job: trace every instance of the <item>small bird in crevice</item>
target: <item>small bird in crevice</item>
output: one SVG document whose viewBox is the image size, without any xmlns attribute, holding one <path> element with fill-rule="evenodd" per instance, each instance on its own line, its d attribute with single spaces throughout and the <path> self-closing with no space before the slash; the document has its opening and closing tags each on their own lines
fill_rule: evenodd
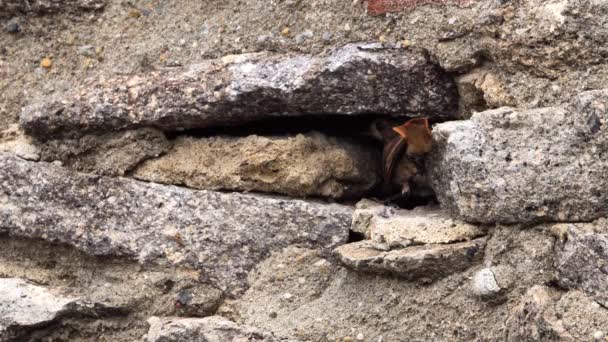
<svg viewBox="0 0 608 342">
<path fill-rule="evenodd" d="M 423 192 L 425 197 L 430 189 L 424 173 L 424 163 L 423 156 L 432 150 L 432 139 L 431 132 L 427 118 L 414 118 L 401 125 L 397 125 L 394 120 L 377 120 L 372 123 L 371 135 L 383 142 L 382 166 L 383 178 L 382 193 L 389 196 L 387 202 L 412 195 L 412 190 Z"/>
</svg>

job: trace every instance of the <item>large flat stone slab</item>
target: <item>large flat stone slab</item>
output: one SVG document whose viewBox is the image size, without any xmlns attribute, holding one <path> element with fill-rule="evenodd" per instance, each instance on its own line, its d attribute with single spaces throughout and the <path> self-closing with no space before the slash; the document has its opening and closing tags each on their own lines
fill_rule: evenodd
<svg viewBox="0 0 608 342">
<path fill-rule="evenodd" d="M 0 154 L 0 233 L 66 243 L 93 255 L 109 255 L 131 257 L 143 263 L 155 260 L 178 266 L 192 267 L 201 270 L 205 280 L 226 291 L 237 292 L 247 287 L 246 276 L 250 269 L 271 252 L 293 244 L 323 249 L 331 249 L 347 240 L 352 211 L 350 207 L 334 204 L 326 204 L 266 196 L 192 190 L 119 178 L 110 178 L 76 173 L 50 164 L 29 162 L 7 154 Z"/>
<path fill-rule="evenodd" d="M 481 238 L 470 241 L 450 244 L 434 244 L 414 246 L 391 250 L 378 249 L 376 243 L 366 240 L 339 246 L 334 252 L 344 265 L 357 271 L 396 275 L 411 280 L 419 278 L 437 279 L 453 273 L 460 272 L 482 260 L 487 238 Z"/>
<path fill-rule="evenodd" d="M 380 243 L 384 243 L 391 247 L 404 247 L 409 245 L 450 243 L 470 240 L 486 234 L 484 228 L 477 225 L 467 223 L 450 217 L 449 213 L 439 208 L 427 207 L 418 207 L 411 210 L 398 209 L 368 200 L 362 200 L 357 205 L 353 217 L 353 224 L 351 229 L 364 234 L 367 238 Z"/>
<path fill-rule="evenodd" d="M 605 156 L 608 152 L 608 117 L 605 110 L 608 105 L 608 89 L 581 93 L 573 103 L 567 106 L 526 110 L 503 108 L 477 113 L 468 121 L 450 122 L 436 125 L 433 132 L 434 148 L 428 159 L 429 178 L 441 204 L 455 215 L 468 221 L 488 223 L 498 222 L 507 223 L 542 221 L 587 221 L 608 215 L 608 160 Z"/>
<path fill-rule="evenodd" d="M 220 189 L 277 193 L 298 197 L 317 196 L 340 198 L 360 196 L 367 192 L 379 182 L 379 153 L 367 147 L 317 133 L 287 137 L 266 137 L 253 135 L 246 137 L 221 137 L 199 138 L 183 137 L 176 140 L 171 150 L 161 157 L 149 160 L 136 169 L 132 176 L 139 179 L 170 184 L 183 184 L 191 188 L 202 189 Z"/>
<path fill-rule="evenodd" d="M 21 114 L 20 123 L 28 133 L 42 137 L 52 134 L 71 132 L 75 134 L 91 131 L 117 130 L 145 126 L 152 126 L 166 130 L 197 128 L 218 125 L 236 124 L 259 119 L 285 115 L 322 114 L 356 114 L 375 113 L 391 115 L 432 116 L 449 117 L 456 114 L 458 102 L 455 85 L 448 75 L 431 63 L 423 53 L 410 50 L 384 48 L 377 44 L 351 44 L 319 56 L 288 54 L 284 55 L 263 53 L 229 56 L 176 70 L 149 72 L 139 75 L 97 80 L 71 92 L 67 97 L 29 106 Z"/>
</svg>

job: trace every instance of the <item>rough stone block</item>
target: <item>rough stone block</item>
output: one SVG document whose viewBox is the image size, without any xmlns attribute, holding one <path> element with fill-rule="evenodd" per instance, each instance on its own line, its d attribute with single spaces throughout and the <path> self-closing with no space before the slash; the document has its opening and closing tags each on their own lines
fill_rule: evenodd
<svg viewBox="0 0 608 342">
<path fill-rule="evenodd" d="M 7 154 L 0 154 L 0 233 L 69 244 L 89 254 L 132 257 L 143 263 L 157 261 L 201 270 L 206 281 L 230 293 L 238 292 L 247 286 L 246 278 L 249 270 L 273 251 L 292 245 L 299 245 L 323 249 L 331 249 L 347 241 L 352 212 L 350 207 L 334 204 L 326 204 L 266 196 L 198 191 L 119 178 L 110 178 L 76 173 L 50 164 L 28 162 Z"/>
<path fill-rule="evenodd" d="M 395 115 L 450 117 L 457 114 L 458 99 L 456 87 L 450 76 L 428 60 L 424 53 L 408 50 L 385 48 L 377 44 L 350 44 L 318 56 L 289 54 L 285 55 L 264 53 L 230 56 L 197 64 L 184 69 L 152 72 L 133 76 L 120 76 L 109 79 L 94 80 L 73 91 L 64 98 L 27 106 L 20 116 L 20 123 L 27 133 L 45 138 L 53 134 L 81 134 L 88 131 L 119 130 L 145 126 L 151 126 L 165 130 L 191 129 L 219 125 L 229 125 L 278 116 L 338 114 L 348 115 L 372 113 Z"/>
<path fill-rule="evenodd" d="M 171 150 L 159 158 L 148 160 L 135 170 L 133 176 L 138 179 L 169 184 L 183 184 L 191 188 L 202 189 L 215 189 L 264 192 L 285 194 L 297 197 L 318 196 L 334 198 L 350 198 L 363 195 L 374 187 L 379 181 L 379 152 L 365 146 L 315 133 L 287 137 L 266 137 L 253 135 L 246 137 L 219 137 L 199 138 L 183 137 L 176 140 Z"/>
<path fill-rule="evenodd" d="M 471 241 L 449 244 L 434 244 L 415 246 L 399 249 L 385 251 L 377 248 L 376 244 L 370 241 L 363 241 L 340 246 L 334 252 L 346 266 L 358 271 L 376 273 L 393 274 L 410 280 L 420 278 L 437 279 L 456 272 L 460 272 L 479 262 L 483 259 L 486 238 L 479 238 Z"/>
<path fill-rule="evenodd" d="M 431 156 L 427 157 L 429 178 L 441 204 L 455 215 L 468 221 L 487 223 L 510 223 L 544 221 L 561 221 L 574 222 L 591 220 L 608 215 L 608 161 L 605 157 L 608 152 L 608 89 L 582 93 L 570 106 L 521 110 L 506 107 L 474 114 L 471 120 L 450 122 L 436 125 L 433 132 L 434 146 Z"/>
</svg>

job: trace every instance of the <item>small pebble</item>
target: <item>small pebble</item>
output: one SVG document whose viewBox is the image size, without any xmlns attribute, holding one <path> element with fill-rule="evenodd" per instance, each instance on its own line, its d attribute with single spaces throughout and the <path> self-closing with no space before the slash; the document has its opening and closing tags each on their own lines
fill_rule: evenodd
<svg viewBox="0 0 608 342">
<path fill-rule="evenodd" d="M 133 18 L 137 18 L 141 17 L 142 13 L 137 9 L 131 9 L 128 14 L 129 17 Z"/>
<path fill-rule="evenodd" d="M 19 25 L 16 21 L 10 21 L 6 26 L 6 30 L 8 33 L 15 34 L 20 32 L 21 30 L 20 26 Z"/>
<path fill-rule="evenodd" d="M 602 331 L 597 331 L 593 333 L 593 337 L 595 341 L 600 341 L 604 340 L 605 336 L 605 333 Z"/>
<path fill-rule="evenodd" d="M 301 44 L 302 43 L 307 39 L 309 39 L 313 37 L 314 35 L 312 31 L 308 30 L 298 34 L 295 38 L 297 44 Z"/>
<path fill-rule="evenodd" d="M 273 311 L 273 313 L 272 311 L 269 315 L 269 317 L 273 319 L 277 318 L 278 314 L 277 313 Z"/>
<path fill-rule="evenodd" d="M 353 342 L 353 341 L 352 337 L 348 336 L 347 336 L 343 338 L 343 342 Z"/>
<path fill-rule="evenodd" d="M 90 45 L 86 45 L 78 48 L 78 53 L 84 56 L 92 58 L 95 57 L 96 53 L 96 50 L 94 46 Z"/>
<path fill-rule="evenodd" d="M 359 341 L 363 341 L 364 339 L 364 335 L 361 333 L 360 333 L 356 336 L 356 340 Z"/>
<path fill-rule="evenodd" d="M 288 300 L 292 298 L 293 296 L 293 295 L 289 293 L 285 293 L 283 296 L 284 299 Z"/>
<path fill-rule="evenodd" d="M 471 287 L 472 285 L 472 290 L 475 295 L 481 297 L 492 297 L 498 294 L 501 290 L 501 289 L 496 280 L 493 271 L 489 268 L 485 268 L 478 271 L 473 277 Z"/>
<path fill-rule="evenodd" d="M 284 27 L 281 31 L 281 35 L 285 37 L 289 36 L 291 32 L 290 28 L 288 27 Z"/>
<path fill-rule="evenodd" d="M 258 36 L 256 41 L 257 41 L 258 44 L 261 44 L 266 42 L 269 38 L 269 36 L 267 35 L 262 35 Z"/>
<path fill-rule="evenodd" d="M 328 41 L 330 40 L 332 36 L 331 32 L 325 31 L 322 36 L 322 38 L 324 41 Z"/>
<path fill-rule="evenodd" d="M 51 59 L 47 57 L 46 57 L 41 60 L 40 65 L 41 67 L 47 69 L 51 68 L 53 63 Z"/>
</svg>

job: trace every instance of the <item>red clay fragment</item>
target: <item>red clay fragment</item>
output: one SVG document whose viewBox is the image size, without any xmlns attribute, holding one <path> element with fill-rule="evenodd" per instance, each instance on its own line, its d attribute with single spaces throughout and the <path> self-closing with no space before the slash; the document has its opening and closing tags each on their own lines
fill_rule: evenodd
<svg viewBox="0 0 608 342">
<path fill-rule="evenodd" d="M 409 8 L 413 8 L 424 5 L 448 5 L 450 4 L 460 6 L 464 6 L 473 0 L 367 0 L 367 10 L 369 14 L 376 15 L 392 12 L 398 12 Z"/>
</svg>

